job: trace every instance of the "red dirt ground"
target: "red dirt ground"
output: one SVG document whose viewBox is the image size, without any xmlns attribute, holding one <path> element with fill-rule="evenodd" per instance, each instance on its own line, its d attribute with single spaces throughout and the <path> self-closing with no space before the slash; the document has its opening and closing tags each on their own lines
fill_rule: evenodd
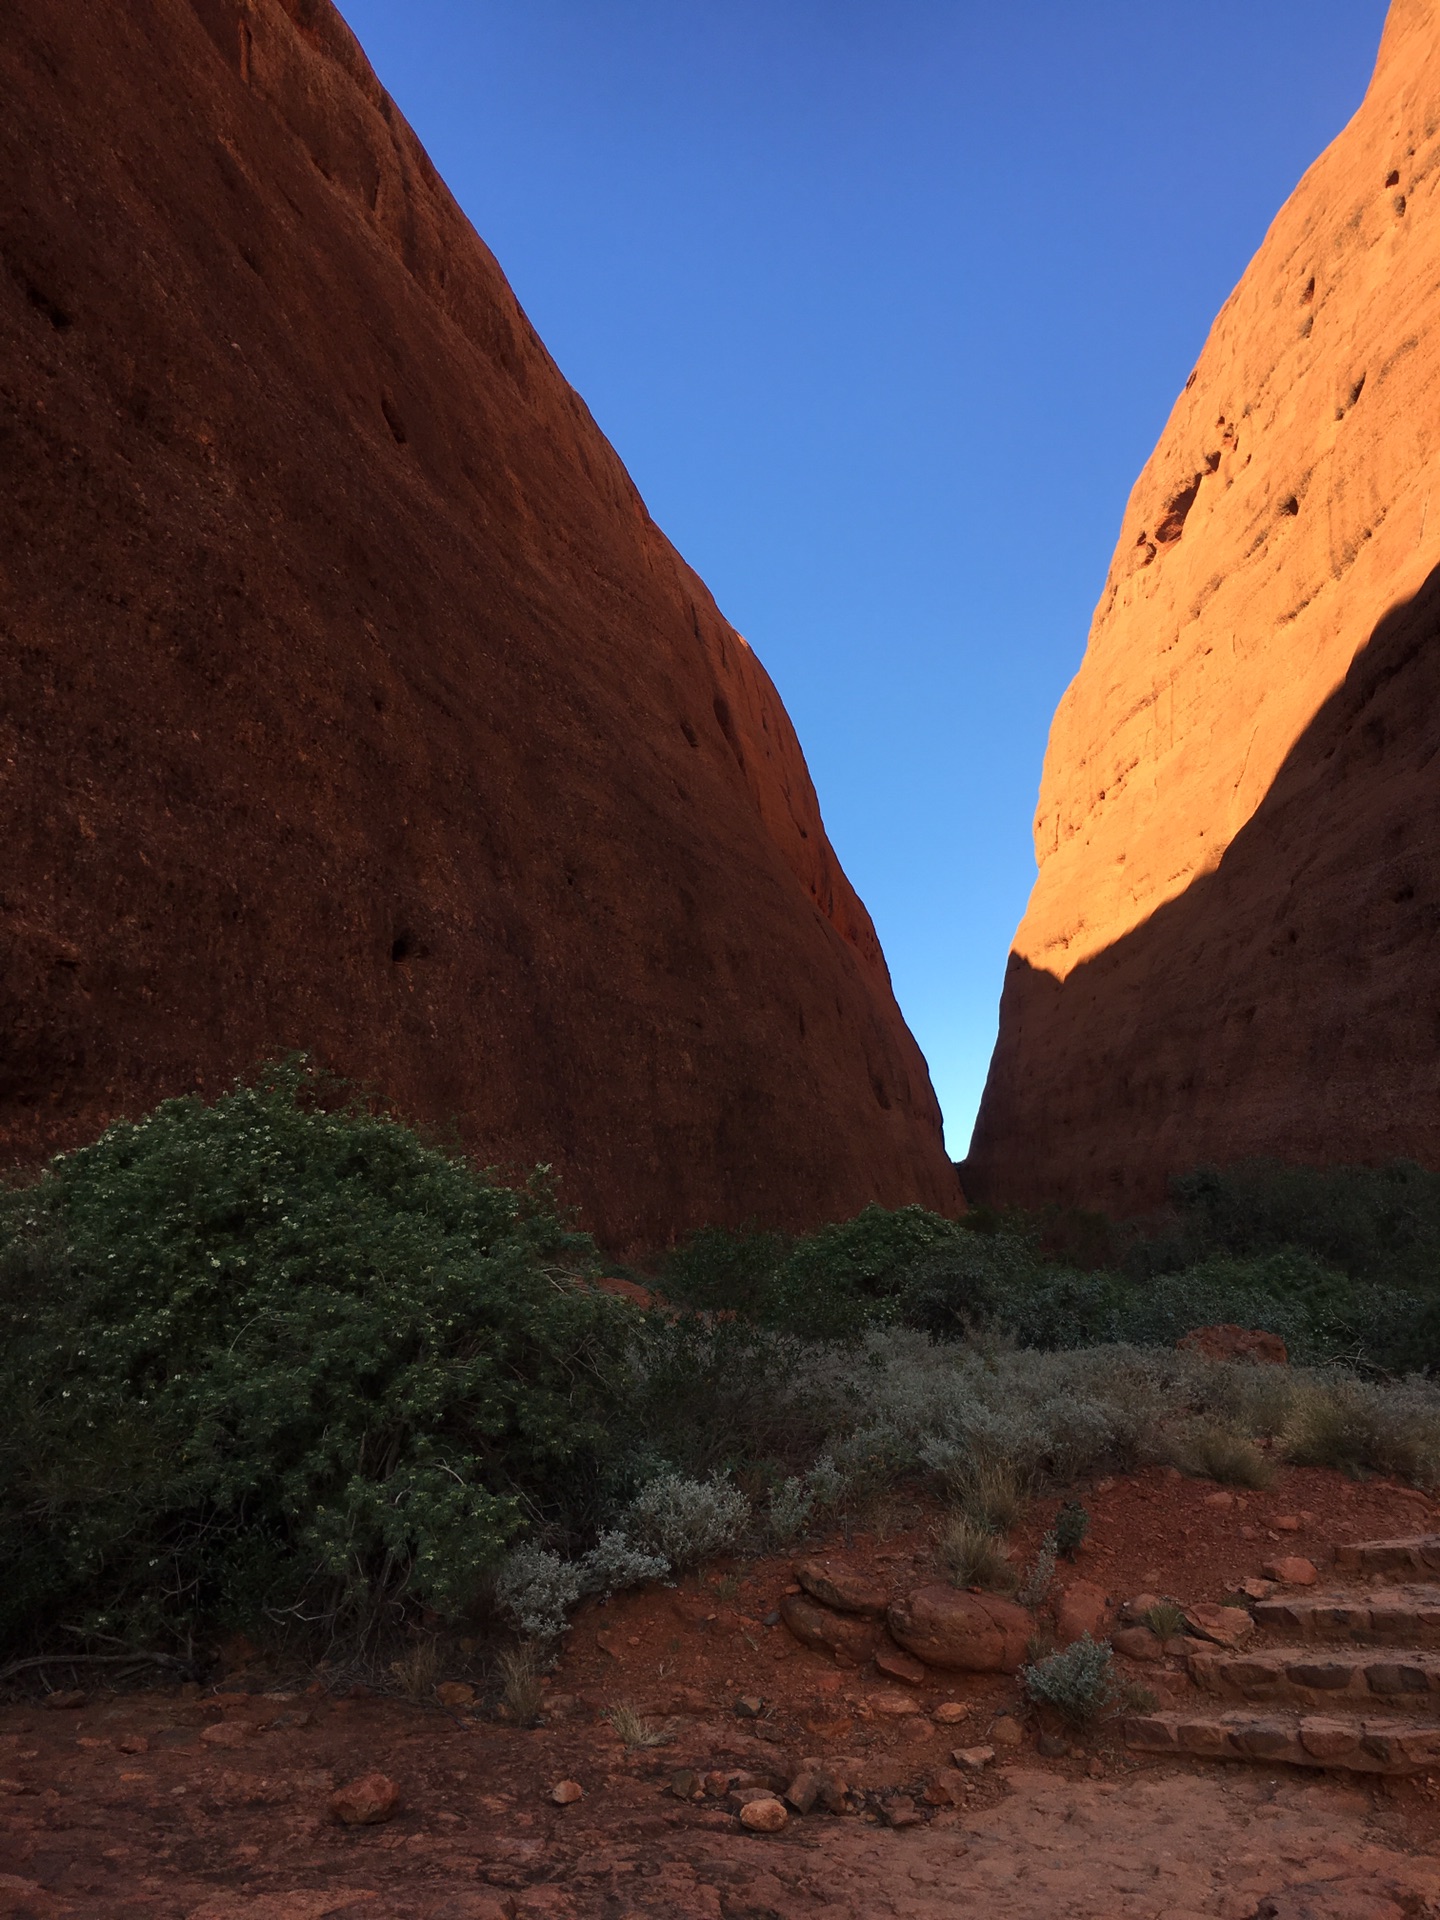
<svg viewBox="0 0 1440 1920">
<path fill-rule="evenodd" d="M 374 1695 L 336 1697 L 321 1677 L 282 1673 L 255 1659 L 210 1689 L 91 1694 L 82 1707 L 48 1711 L 38 1697 L 0 1707 L 0 1917 L 48 1920 L 109 1913 L 178 1920 L 495 1920 L 514 1915 L 824 1916 L 953 1914 L 962 1893 L 984 1901 L 988 1920 L 1076 1914 L 1383 1920 L 1440 1911 L 1440 1809 L 1434 1780 L 1374 1782 L 1144 1758 L 1119 1749 L 1112 1729 L 1044 1756 L 1014 1678 L 935 1674 L 914 1690 L 800 1647 L 769 1617 L 792 1578 L 794 1554 L 729 1564 L 580 1613 L 547 1689 L 543 1724 L 517 1730 L 478 1708 L 447 1709 Z M 1324 1572 L 1332 1542 L 1423 1530 L 1435 1521 L 1430 1500 L 1384 1481 L 1356 1485 L 1324 1470 L 1282 1470 L 1270 1492 L 1236 1492 L 1228 1509 L 1206 1503 L 1219 1489 L 1156 1470 L 1076 1490 L 1091 1514 L 1091 1538 L 1056 1583 L 1081 1576 L 1118 1602 L 1146 1589 L 1186 1602 L 1221 1599 L 1279 1550 L 1309 1555 Z M 741 1773 L 783 1787 L 809 1756 L 837 1766 L 857 1792 L 852 1817 L 810 1814 L 774 1837 L 745 1834 L 722 1793 L 683 1803 L 669 1789 L 676 1769 Z M 929 1575 L 933 1511 L 897 1501 L 870 1531 L 824 1542 L 894 1584 Z M 399 1784 L 401 1809 L 383 1825 L 341 1827 L 327 1811 L 333 1788 L 375 1770 Z M 998 1756 L 949 1807 L 926 1807 L 922 1790 L 956 1748 L 995 1741 Z M 635 1706 L 666 1744 L 627 1751 L 604 1715 L 621 1702 Z M 1028 1556 L 1058 1504 L 1036 1501 L 1015 1538 L 1017 1557 Z M 891 1832 L 883 1813 L 898 1792 L 915 1798 L 923 1824 Z M 1187 1685 L 1172 1663 L 1125 1670 L 1160 1693 Z M 548 1796 L 561 1779 L 577 1780 L 585 1797 L 561 1809 Z M 946 1700 L 969 1708 L 958 1724 L 938 1725 L 930 1716 Z M 919 1709 L 897 1718 L 882 1708 L 899 1697 Z M 758 1718 L 735 1712 L 746 1697 L 762 1703 Z"/>
</svg>

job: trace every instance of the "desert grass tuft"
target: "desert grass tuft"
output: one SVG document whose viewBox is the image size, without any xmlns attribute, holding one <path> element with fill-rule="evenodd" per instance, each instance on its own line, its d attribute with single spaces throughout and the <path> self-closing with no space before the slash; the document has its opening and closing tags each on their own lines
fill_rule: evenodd
<svg viewBox="0 0 1440 1920">
<path fill-rule="evenodd" d="M 962 1512 L 952 1515 L 944 1524 L 937 1538 L 938 1557 L 952 1582 L 958 1588 L 974 1587 L 1002 1594 L 1013 1593 L 1018 1583 L 1017 1572 L 1006 1555 L 1003 1543 L 994 1533 Z"/>
<path fill-rule="evenodd" d="M 1260 1490 L 1272 1486 L 1275 1476 L 1274 1466 L 1248 1436 L 1231 1426 L 1215 1421 L 1199 1421 L 1169 1434 L 1166 1450 L 1173 1464 L 1192 1477 L 1210 1479 L 1222 1485 Z"/>
<path fill-rule="evenodd" d="M 1305 1381 L 1297 1388 L 1281 1438 L 1282 1451 L 1294 1464 L 1329 1467 L 1358 1478 L 1367 1472 L 1395 1475 L 1421 1486 L 1433 1487 L 1440 1478 L 1440 1409 L 1435 1404 L 1433 1386 L 1413 1378 L 1383 1386 L 1344 1377 L 1320 1378 Z"/>
<path fill-rule="evenodd" d="M 527 1645 L 504 1650 L 499 1656 L 499 1665 L 502 1688 L 502 1702 L 507 1718 L 519 1727 L 531 1727 L 538 1721 L 543 1703 L 543 1688 L 541 1678 L 541 1662 L 535 1649 Z"/>
<path fill-rule="evenodd" d="M 1160 1600 L 1138 1616 L 1156 1637 L 1163 1642 L 1184 1632 L 1186 1624 L 1184 1612 L 1174 1601 Z"/>
<path fill-rule="evenodd" d="M 632 1702 L 620 1702 L 611 1707 L 605 1715 L 627 1750 L 658 1747 L 668 1743 L 670 1736 L 662 1729 L 657 1728 L 643 1717 Z"/>
<path fill-rule="evenodd" d="M 1007 1535 L 1022 1518 L 1028 1503 L 1028 1488 L 1025 1478 L 1015 1464 L 1007 1460 L 981 1458 L 948 1475 L 950 1489 L 957 1507 L 972 1523 L 994 1535 Z"/>
<path fill-rule="evenodd" d="M 434 1638 L 428 1636 L 417 1641 L 402 1655 L 390 1663 L 389 1670 L 406 1698 L 415 1702 L 431 1701 L 441 1672 L 441 1665 L 437 1643 Z"/>
</svg>

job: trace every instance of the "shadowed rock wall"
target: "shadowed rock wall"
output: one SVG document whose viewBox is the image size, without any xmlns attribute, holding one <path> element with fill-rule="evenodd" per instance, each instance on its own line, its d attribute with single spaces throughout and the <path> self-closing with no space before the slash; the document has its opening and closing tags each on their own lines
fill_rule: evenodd
<svg viewBox="0 0 1440 1920">
<path fill-rule="evenodd" d="M 878 1201 L 960 1205 L 924 1063 L 897 1010 L 873 928 L 829 848 L 795 733 L 762 667 L 655 526 L 618 459 L 562 377 L 328 0 L 141 0 L 115 7 L 8 0 L 0 20 L 0 649 L 0 1154 L 32 1160 L 177 1090 L 213 1090 L 272 1051 L 301 1045 L 425 1122 L 456 1120 L 474 1152 L 502 1165 L 551 1160 L 589 1223 L 615 1248 L 658 1241 L 701 1221 L 812 1224 Z"/>
<path fill-rule="evenodd" d="M 1161 1197 L 1169 1173 L 1252 1153 L 1322 1162 L 1410 1155 L 1440 1167 L 1436 1114 L 1436 886 L 1432 569 L 1440 557 L 1440 335 L 1434 323 L 1440 256 L 1440 18 L 1433 0 L 1394 0 L 1374 77 L 1356 117 L 1304 177 L 1225 307 L 1130 500 L 1083 664 L 1052 724 L 1036 821 L 1037 881 L 1010 958 L 995 1056 L 965 1173 L 968 1191 L 995 1200 L 1141 1207 Z"/>
</svg>

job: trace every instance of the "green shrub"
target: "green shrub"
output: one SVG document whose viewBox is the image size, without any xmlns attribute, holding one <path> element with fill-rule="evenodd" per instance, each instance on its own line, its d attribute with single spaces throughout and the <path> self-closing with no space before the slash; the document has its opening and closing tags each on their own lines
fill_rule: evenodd
<svg viewBox="0 0 1440 1920">
<path fill-rule="evenodd" d="M 212 1104 L 181 1098 L 53 1162 L 38 1183 L 5 1196 L 0 1222 L 0 1387 L 10 1412 L 0 1442 L 0 1632 L 13 1638 L 63 1613 L 104 1632 L 190 1633 L 201 1619 L 251 1622 L 295 1610 L 358 1627 L 374 1623 L 387 1606 L 414 1601 L 451 1615 L 465 1608 L 528 1514 L 563 1508 L 571 1475 L 606 1447 L 607 1380 L 618 1370 L 635 1314 L 567 1276 L 590 1259 L 589 1244 L 567 1231 L 542 1188 L 506 1189 L 289 1062 Z"/>
<path fill-rule="evenodd" d="M 1400 1160 L 1379 1168 L 1298 1166 L 1255 1160 L 1220 1169 L 1206 1166 L 1171 1181 L 1176 1226 L 1133 1249 L 1131 1259 L 1141 1273 L 1188 1267 L 1213 1252 L 1250 1258 L 1294 1249 L 1354 1279 L 1433 1292 L 1440 1273 L 1440 1175 Z"/>
<path fill-rule="evenodd" d="M 1091 1518 L 1082 1504 L 1072 1500 L 1063 1504 L 1058 1513 L 1053 1528 L 1057 1550 L 1068 1561 L 1074 1561 L 1088 1533 Z"/>
<path fill-rule="evenodd" d="M 1018 1588 L 1017 1597 L 1021 1605 L 1031 1609 L 1039 1607 L 1048 1596 L 1055 1574 L 1058 1545 L 1055 1531 L 1051 1528 L 1042 1538 Z"/>
<path fill-rule="evenodd" d="M 914 1264 L 939 1249 L 974 1240 L 961 1225 L 914 1204 L 891 1211 L 872 1204 L 852 1219 L 793 1240 L 771 1233 L 731 1233 L 712 1228 L 695 1235 L 663 1264 L 660 1289 L 676 1303 L 741 1313 L 762 1325 L 813 1339 L 844 1338 L 897 1317 L 905 1277 Z"/>
<path fill-rule="evenodd" d="M 1020 1678 L 1023 1691 L 1034 1705 L 1051 1708 L 1074 1727 L 1083 1728 L 1092 1724 L 1116 1704 L 1118 1694 L 1111 1647 L 1105 1642 L 1097 1642 L 1087 1634 L 1064 1650 L 1022 1668 Z"/>
<path fill-rule="evenodd" d="M 613 1395 L 611 1468 L 607 1482 L 597 1496 L 606 1519 L 660 1472 L 677 1471 L 692 1477 L 773 1469 L 782 1475 L 802 1471 L 824 1449 L 825 1425 L 809 1395 L 796 1389 L 812 1346 L 798 1338 L 742 1318 L 714 1320 L 696 1313 L 648 1315 L 637 1325 L 628 1348 L 626 1367 Z"/>
<path fill-rule="evenodd" d="M 738 1540 L 750 1517 L 750 1504 L 744 1494 L 717 1475 L 702 1483 L 674 1473 L 661 1475 L 644 1487 L 622 1512 L 620 1523 L 624 1536 L 644 1552 L 660 1556 L 678 1571 L 692 1567 Z"/>
<path fill-rule="evenodd" d="M 788 1236 L 755 1230 L 738 1232 L 715 1227 L 697 1231 L 662 1262 L 659 1285 L 665 1297 L 675 1304 L 709 1312 L 736 1312 L 763 1323 L 771 1323 L 777 1276 L 794 1243 Z"/>
</svg>

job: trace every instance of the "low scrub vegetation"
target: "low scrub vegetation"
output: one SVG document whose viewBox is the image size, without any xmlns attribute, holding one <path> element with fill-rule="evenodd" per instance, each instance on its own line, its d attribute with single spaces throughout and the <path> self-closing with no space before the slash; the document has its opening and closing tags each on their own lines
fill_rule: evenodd
<svg viewBox="0 0 1440 1920">
<path fill-rule="evenodd" d="M 1021 1669 L 1021 1686 L 1031 1704 L 1051 1710 L 1076 1729 L 1088 1728 L 1119 1703 L 1120 1691 L 1114 1671 L 1112 1650 L 1107 1642 L 1097 1642 L 1087 1634 L 1070 1646 Z"/>
<path fill-rule="evenodd" d="M 1438 1286 L 1426 1264 L 1440 1230 L 1434 1179 L 1413 1169 L 1341 1178 L 1332 1203 L 1291 1173 L 1196 1176 L 1148 1240 L 991 1215 L 951 1223 L 918 1209 L 879 1210 L 810 1236 L 701 1234 L 669 1260 L 659 1281 L 670 1306 L 645 1312 L 589 1284 L 602 1264 L 539 1179 L 512 1189 L 291 1060 L 213 1102 L 174 1100 L 0 1194 L 0 1553 L 0 1635 L 13 1648 L 64 1632 L 73 1645 L 187 1648 L 229 1626 L 334 1648 L 382 1673 L 405 1646 L 403 1686 L 424 1691 L 423 1635 L 460 1620 L 522 1640 L 541 1661 L 581 1601 L 676 1573 L 722 1551 L 772 1548 L 877 1513 L 901 1483 L 928 1489 L 951 1511 L 939 1555 L 959 1584 L 1040 1590 L 1084 1534 L 1083 1508 L 1063 1508 L 1041 1564 L 1017 1572 L 1002 1545 L 1033 1493 L 1064 1490 L 1082 1476 L 1163 1461 L 1226 1483 L 1264 1485 L 1277 1458 L 1440 1483 L 1440 1389 L 1428 1379 Z M 1280 1332 L 1305 1364 L 1291 1369 L 1212 1361 L 1173 1344 L 1196 1323 L 1223 1318 Z M 1101 1251 L 1105 1267 L 1062 1264 Z"/>
<path fill-rule="evenodd" d="M 937 1541 L 938 1558 L 954 1585 L 959 1588 L 975 1588 L 1005 1594 L 1015 1592 L 1019 1576 L 1008 1558 L 1002 1541 L 988 1528 L 978 1524 L 964 1514 L 955 1514 L 944 1524 Z"/>
</svg>

